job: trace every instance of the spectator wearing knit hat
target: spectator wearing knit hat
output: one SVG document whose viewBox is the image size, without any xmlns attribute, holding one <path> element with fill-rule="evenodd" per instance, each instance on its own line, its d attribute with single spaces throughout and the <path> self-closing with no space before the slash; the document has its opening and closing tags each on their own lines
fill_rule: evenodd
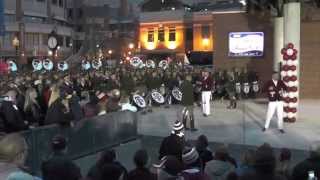
<svg viewBox="0 0 320 180">
<path fill-rule="evenodd" d="M 134 158 L 134 162 L 136 166 L 136 168 L 130 172 L 129 172 L 128 176 L 128 180 L 156 180 L 156 175 L 151 173 L 149 169 L 146 167 L 149 160 L 148 154 L 146 150 L 139 150 L 135 153 Z"/>
<path fill-rule="evenodd" d="M 235 166 L 228 160 L 229 157 L 227 147 L 224 145 L 223 145 L 219 147 L 218 148 L 215 152 L 215 154 L 214 159 L 206 163 L 205 171 L 211 179 L 218 180 L 225 180 L 229 173 L 230 173 L 235 170 Z"/>
<path fill-rule="evenodd" d="M 182 180 L 184 179 L 180 176 L 183 169 L 183 165 L 181 161 L 174 156 L 170 156 L 170 155 L 163 158 L 161 163 L 157 172 L 157 180 Z"/>
<path fill-rule="evenodd" d="M 320 141 L 314 143 L 313 144 L 310 149 L 310 153 L 309 158 L 299 163 L 294 167 L 292 176 L 292 180 L 307 180 L 308 178 L 309 173 L 311 173 L 313 172 L 317 178 L 318 180 L 320 177 Z"/>
<path fill-rule="evenodd" d="M 67 148 L 67 142 L 66 138 L 60 135 L 56 135 L 52 140 L 51 145 L 53 152 L 53 153 L 52 157 L 48 160 L 43 162 L 42 164 L 41 171 L 42 169 L 43 180 L 60 180 L 64 179 L 73 180 L 79 180 L 81 179 L 81 175 L 80 168 L 76 165 L 66 156 Z"/>
<path fill-rule="evenodd" d="M 292 168 L 291 163 L 291 152 L 290 150 L 286 148 L 282 148 L 280 154 L 277 165 L 277 173 L 278 173 L 286 177 L 288 178 L 286 179 L 291 179 Z"/>
<path fill-rule="evenodd" d="M 276 173 L 276 158 L 273 150 L 271 146 L 270 145 L 265 143 L 266 144 L 264 144 L 258 148 L 255 154 L 254 167 L 254 171 L 255 172 L 246 174 L 241 177 L 240 176 L 240 180 L 245 180 L 249 179 L 256 180 L 285 180 L 287 179 L 283 176 Z"/>
<path fill-rule="evenodd" d="M 180 160 L 181 160 L 183 148 L 184 148 L 184 128 L 183 123 L 179 121 L 175 121 L 171 135 L 165 138 L 164 139 L 161 144 L 159 152 L 159 159 L 161 159 L 166 156 L 171 155 L 176 157 Z"/>
<path fill-rule="evenodd" d="M 208 148 L 208 144 L 209 145 L 207 137 L 204 135 L 200 135 L 197 140 L 196 143 L 196 149 L 199 154 L 200 158 L 202 162 L 202 166 L 204 170 L 206 163 L 213 159 L 212 151 Z"/>
<path fill-rule="evenodd" d="M 195 147 L 186 147 L 183 152 L 182 156 L 182 160 L 185 166 L 184 170 L 182 171 L 181 175 L 184 179 L 185 180 L 209 180 L 209 177 L 203 172 L 202 167 L 202 163 L 199 155 Z"/>
</svg>

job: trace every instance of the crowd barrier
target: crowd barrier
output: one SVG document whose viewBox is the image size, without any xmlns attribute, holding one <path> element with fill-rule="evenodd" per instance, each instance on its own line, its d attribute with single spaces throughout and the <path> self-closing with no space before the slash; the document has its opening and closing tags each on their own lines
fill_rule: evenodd
<svg viewBox="0 0 320 180">
<path fill-rule="evenodd" d="M 67 153 L 70 158 L 75 160 L 88 155 L 96 153 L 104 149 L 118 145 L 138 138 L 137 127 L 137 114 L 127 111 L 122 112 L 117 112 L 91 118 L 84 119 L 76 123 L 74 127 L 70 128 L 54 125 L 42 127 L 23 132 L 20 133 L 26 138 L 28 146 L 27 167 L 29 167 L 32 172 L 39 173 L 42 162 L 50 157 L 52 153 L 50 143 L 53 137 L 58 134 L 64 135 L 67 139 L 68 143 L 68 151 Z"/>
</svg>

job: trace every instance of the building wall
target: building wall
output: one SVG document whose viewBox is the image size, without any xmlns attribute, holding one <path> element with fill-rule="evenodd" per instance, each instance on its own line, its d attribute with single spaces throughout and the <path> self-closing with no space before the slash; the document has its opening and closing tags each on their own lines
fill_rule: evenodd
<svg viewBox="0 0 320 180">
<path fill-rule="evenodd" d="M 184 26 L 182 23 L 167 23 L 161 25 L 164 27 L 165 33 L 165 41 L 163 42 L 159 42 L 158 39 L 158 34 L 159 24 L 140 25 L 140 38 L 141 50 L 144 51 L 150 50 L 167 51 L 183 52 L 185 51 L 185 47 Z M 176 31 L 176 40 L 174 41 L 169 41 L 169 27 L 175 27 Z M 148 29 L 153 27 L 154 31 L 154 42 L 148 42 Z"/>
<path fill-rule="evenodd" d="M 67 20 L 67 13 L 66 2 L 70 0 L 65 0 L 61 1 L 57 0 L 57 4 L 51 4 L 52 0 L 41 1 L 33 0 L 21 0 L 22 4 L 21 5 L 23 14 L 22 21 L 25 27 L 24 39 L 25 45 L 24 44 L 25 50 L 24 52 L 27 57 L 34 56 L 47 56 L 48 54 L 47 41 L 48 35 L 53 29 L 57 29 L 57 33 L 61 38 L 61 47 L 58 54 L 60 56 L 66 56 L 70 55 L 71 51 L 71 47 L 69 47 L 71 41 L 71 37 L 73 33 L 73 29 L 72 28 Z M 8 57 L 9 56 L 16 56 L 16 51 L 12 44 L 13 38 L 17 36 L 17 32 L 19 32 L 19 26 L 17 21 L 16 23 L 16 0 L 4 0 L 5 17 L 6 33 L 4 37 L 0 37 L 0 56 Z"/>
<path fill-rule="evenodd" d="M 193 51 L 213 51 L 214 42 L 213 39 L 213 26 L 211 23 L 207 22 L 200 23 L 202 24 L 197 23 L 193 25 Z M 203 26 L 209 26 L 209 35 L 207 39 L 204 39 L 202 36 L 202 30 Z"/>
<path fill-rule="evenodd" d="M 273 60 L 273 25 L 270 17 L 252 16 L 244 13 L 242 14 L 218 14 L 214 15 L 214 38 L 216 41 L 216 46 L 214 54 L 214 67 L 216 68 L 229 69 L 234 67 L 251 69 L 258 72 L 263 83 L 271 77 Z M 319 55 L 320 45 L 320 21 L 311 21 L 309 22 L 302 22 L 301 27 L 301 46 L 300 87 L 300 97 L 304 99 L 309 98 L 320 98 L 320 73 L 319 69 L 320 65 Z M 237 31 L 261 31 L 265 33 L 265 53 L 263 58 L 234 58 L 228 57 L 228 33 Z"/>
<path fill-rule="evenodd" d="M 214 67 L 218 69 L 230 69 L 236 67 L 239 69 L 247 68 L 249 70 L 253 70 L 259 73 L 260 79 L 264 82 L 271 78 L 272 71 L 273 57 L 273 30 L 272 23 L 268 17 L 264 18 L 257 16 L 251 16 L 246 13 L 236 13 L 234 14 L 214 14 L 213 22 L 214 22 L 214 31 L 213 35 L 215 40 L 214 63 Z M 228 57 L 228 36 L 230 32 L 247 32 L 249 31 L 260 31 L 264 32 L 265 36 L 265 45 L 264 56 L 260 58 L 240 57 L 242 58 L 232 57 Z"/>
<path fill-rule="evenodd" d="M 312 22 L 303 22 L 301 29 L 301 55 L 300 78 L 300 94 L 302 98 L 320 98 L 320 60 L 319 56 L 320 44 L 320 21 L 314 21 Z"/>
</svg>

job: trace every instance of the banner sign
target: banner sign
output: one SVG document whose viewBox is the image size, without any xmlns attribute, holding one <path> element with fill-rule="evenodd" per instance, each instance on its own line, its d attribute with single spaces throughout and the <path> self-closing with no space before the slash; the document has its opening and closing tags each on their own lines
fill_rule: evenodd
<svg viewBox="0 0 320 180">
<path fill-rule="evenodd" d="M 230 33 L 229 34 L 229 56 L 236 57 L 258 57 L 263 56 L 264 50 L 264 33 L 262 32 L 232 32 Z"/>
</svg>

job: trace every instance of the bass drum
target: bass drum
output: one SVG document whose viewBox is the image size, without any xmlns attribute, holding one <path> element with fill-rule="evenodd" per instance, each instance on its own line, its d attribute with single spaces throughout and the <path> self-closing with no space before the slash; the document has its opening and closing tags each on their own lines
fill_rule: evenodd
<svg viewBox="0 0 320 180">
<path fill-rule="evenodd" d="M 137 94 L 134 94 L 132 97 L 132 104 L 138 108 L 138 110 L 144 109 L 146 107 L 146 103 L 145 99 L 141 96 Z"/>
<path fill-rule="evenodd" d="M 175 104 L 177 104 L 181 103 L 182 99 L 182 95 L 183 95 L 181 91 L 177 88 L 175 88 L 172 90 L 172 94 L 173 100 L 172 98 L 173 102 L 171 103 Z"/>
<path fill-rule="evenodd" d="M 165 103 L 165 101 L 164 97 L 160 92 L 156 91 L 152 91 L 151 94 L 151 96 L 153 104 L 159 106 Z"/>
</svg>

